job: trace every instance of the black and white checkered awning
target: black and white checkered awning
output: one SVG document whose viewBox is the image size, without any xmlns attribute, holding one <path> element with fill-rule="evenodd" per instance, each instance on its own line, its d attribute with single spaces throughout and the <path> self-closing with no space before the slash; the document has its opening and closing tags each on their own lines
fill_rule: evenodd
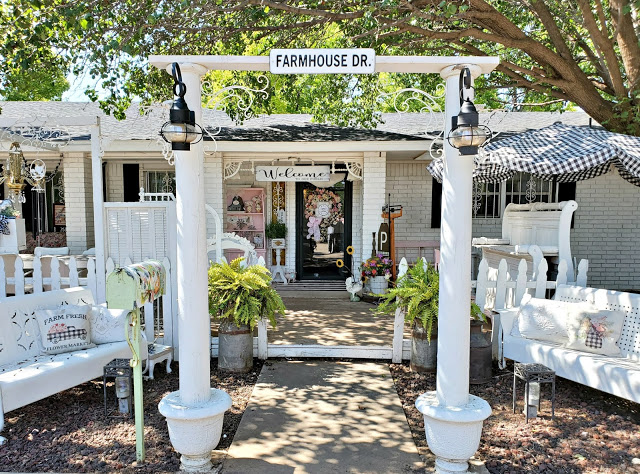
<svg viewBox="0 0 640 474">
<path fill-rule="evenodd" d="M 482 182 L 498 182 L 510 178 L 517 172 L 527 172 L 539 178 L 550 180 L 555 178 L 559 182 L 573 182 L 592 178 L 608 172 L 611 165 L 615 165 L 623 178 L 636 186 L 640 186 L 640 138 L 585 126 L 576 126 L 557 123 L 548 127 L 523 133 L 490 143 L 475 159 L 474 180 Z M 443 169 L 442 159 L 436 159 L 426 168 L 438 181 L 442 181 Z"/>
</svg>

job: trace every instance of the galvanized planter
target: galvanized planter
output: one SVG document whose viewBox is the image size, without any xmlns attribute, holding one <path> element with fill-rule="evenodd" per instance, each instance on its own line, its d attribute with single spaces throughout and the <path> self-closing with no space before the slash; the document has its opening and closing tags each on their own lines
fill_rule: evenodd
<svg viewBox="0 0 640 474">
<path fill-rule="evenodd" d="M 411 346 L 410 366 L 412 371 L 417 372 L 431 373 L 436 371 L 437 363 L 437 327 L 434 327 L 431 336 L 431 342 L 427 337 L 427 330 L 420 325 L 414 324 L 412 333 Z"/>
<path fill-rule="evenodd" d="M 469 375 L 471 384 L 482 384 L 491 382 L 492 377 L 492 351 L 491 342 L 487 339 L 486 334 L 482 332 L 483 323 L 472 319 L 470 331 L 470 366 Z"/>
<path fill-rule="evenodd" d="M 218 368 L 223 371 L 239 373 L 245 373 L 250 371 L 253 367 L 253 335 L 248 325 L 243 325 L 239 326 L 232 322 L 226 321 L 222 321 L 219 327 Z"/>
</svg>

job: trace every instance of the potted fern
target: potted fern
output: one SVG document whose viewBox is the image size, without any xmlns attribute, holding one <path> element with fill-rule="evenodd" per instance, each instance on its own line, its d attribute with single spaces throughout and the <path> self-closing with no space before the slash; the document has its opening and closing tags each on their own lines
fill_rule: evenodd
<svg viewBox="0 0 640 474">
<path fill-rule="evenodd" d="M 261 265 L 246 266 L 243 262 L 244 256 L 230 262 L 212 264 L 208 273 L 209 312 L 212 317 L 220 321 L 219 332 L 219 343 L 218 366 L 221 370 L 233 372 L 249 372 L 253 366 L 253 330 L 262 318 L 268 319 L 272 326 L 276 326 L 276 313 L 285 315 L 285 307 L 279 294 L 270 286 L 272 277 L 269 271 Z"/>
<path fill-rule="evenodd" d="M 285 239 L 287 231 L 287 228 L 285 223 L 276 220 L 272 220 L 265 228 L 266 237 L 270 239 L 272 248 L 285 248 Z"/>
<path fill-rule="evenodd" d="M 382 301 L 375 311 L 376 314 L 394 314 L 398 308 L 404 312 L 406 322 L 410 323 L 412 328 L 411 361 L 411 370 L 418 372 L 434 372 L 436 368 L 437 346 L 437 328 L 439 305 L 439 275 L 434 266 L 429 263 L 425 265 L 420 263 L 411 267 L 405 275 L 398 280 L 397 285 L 382 297 Z M 483 320 L 484 316 L 475 303 L 470 303 L 470 318 Z"/>
</svg>

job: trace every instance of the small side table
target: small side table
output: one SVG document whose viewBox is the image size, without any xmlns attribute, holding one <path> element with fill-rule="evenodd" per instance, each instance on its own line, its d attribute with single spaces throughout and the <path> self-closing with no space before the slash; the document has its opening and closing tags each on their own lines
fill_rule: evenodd
<svg viewBox="0 0 640 474">
<path fill-rule="evenodd" d="M 129 383 L 130 391 L 128 399 L 129 403 L 129 415 L 131 415 L 132 406 L 133 378 L 133 368 L 129 365 L 130 359 L 116 358 L 103 367 L 103 381 L 104 403 L 105 417 L 108 413 L 107 404 L 107 392 L 106 383 L 108 377 L 113 378 L 125 376 L 129 376 Z"/>
<path fill-rule="evenodd" d="M 171 373 L 170 365 L 172 360 L 172 346 L 168 346 L 155 343 L 150 343 L 148 346 L 148 353 L 147 362 L 145 370 L 150 380 L 154 379 L 153 373 L 155 364 L 166 361 L 166 372 Z"/>
<path fill-rule="evenodd" d="M 519 379 L 525 381 L 525 411 L 526 421 L 528 424 L 529 414 L 528 405 L 530 383 L 552 383 L 551 407 L 552 415 L 552 420 L 554 420 L 555 412 L 555 372 L 542 364 L 528 363 L 523 363 L 515 362 L 514 367 L 513 392 L 513 412 L 516 413 L 516 380 Z M 538 399 L 538 409 L 540 402 Z"/>
<path fill-rule="evenodd" d="M 276 265 L 272 267 L 272 274 L 274 282 L 279 274 L 282 279 L 282 283 L 285 285 L 288 285 L 288 280 L 285 274 L 284 269 L 281 264 L 281 250 L 285 249 L 285 245 L 277 245 L 272 243 L 272 250 L 275 250 L 276 258 Z"/>
</svg>

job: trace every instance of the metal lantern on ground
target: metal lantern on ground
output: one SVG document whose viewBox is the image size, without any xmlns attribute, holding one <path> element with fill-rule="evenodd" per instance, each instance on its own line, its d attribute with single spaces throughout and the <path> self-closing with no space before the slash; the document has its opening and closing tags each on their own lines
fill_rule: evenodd
<svg viewBox="0 0 640 474">
<path fill-rule="evenodd" d="M 179 65 L 176 63 L 172 63 L 172 74 L 174 81 L 174 94 L 179 97 L 174 101 L 170 111 L 170 120 L 164 124 L 161 129 L 160 134 L 164 140 L 172 145 L 172 150 L 182 151 L 186 151 L 190 150 L 190 144 L 199 142 L 202 139 L 203 131 L 201 126 L 195 123 L 195 113 L 190 110 L 184 98 L 186 91 L 186 86 L 183 81 Z"/>
<path fill-rule="evenodd" d="M 478 153 L 478 148 L 485 144 L 491 135 L 490 129 L 483 125 L 479 125 L 479 115 L 469 95 L 471 91 L 471 74 L 469 68 L 464 68 L 460 74 L 460 111 L 458 115 L 452 117 L 452 128 L 447 138 L 450 145 L 459 150 L 460 154 L 465 155 L 474 155 Z"/>
</svg>

